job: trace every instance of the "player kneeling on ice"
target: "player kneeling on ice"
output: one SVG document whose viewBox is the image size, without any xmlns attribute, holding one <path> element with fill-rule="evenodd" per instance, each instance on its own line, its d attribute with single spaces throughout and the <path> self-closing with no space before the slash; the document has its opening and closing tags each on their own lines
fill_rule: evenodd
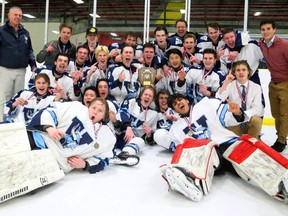
<svg viewBox="0 0 288 216">
<path fill-rule="evenodd" d="M 204 98 L 194 106 L 190 106 L 188 100 L 182 95 L 176 94 L 170 97 L 169 103 L 175 111 L 179 113 L 181 117 L 172 126 L 169 133 L 171 139 L 177 146 L 171 164 L 161 166 L 161 170 L 164 178 L 168 183 L 170 189 L 181 193 L 193 201 L 200 201 L 204 195 L 207 195 L 210 191 L 215 170 L 220 169 L 223 162 L 227 162 L 231 163 L 238 175 L 247 181 L 257 185 L 271 196 L 277 199 L 288 203 L 288 160 L 270 147 L 249 135 L 237 137 L 234 133 L 225 128 L 226 124 L 232 125 L 235 121 L 243 121 L 244 117 L 244 113 L 238 105 L 230 102 L 224 103 L 217 99 L 212 99 Z"/>
<path fill-rule="evenodd" d="M 101 98 L 96 98 L 90 103 L 88 108 L 79 102 L 66 102 L 64 103 L 56 102 L 54 107 L 47 108 L 39 111 L 32 119 L 29 125 L 27 126 L 28 130 L 33 130 L 30 134 L 34 138 L 29 140 L 35 148 L 47 148 L 51 150 L 57 161 L 60 167 L 64 172 L 68 172 L 75 168 L 87 170 L 91 173 L 95 173 L 101 171 L 109 164 L 109 160 L 113 155 L 113 149 L 116 139 L 109 127 L 104 124 L 105 120 L 108 118 L 109 110 L 107 102 Z"/>
<path fill-rule="evenodd" d="M 123 165 L 130 165 L 130 166 L 138 164 L 139 158 L 137 155 L 144 147 L 146 143 L 151 145 L 155 144 L 154 143 L 153 135 L 156 129 L 157 119 L 158 121 L 158 115 L 156 111 L 151 109 L 150 106 L 154 100 L 155 94 L 155 89 L 151 86 L 146 86 L 141 92 L 139 98 L 132 98 L 124 100 L 120 108 L 117 119 L 122 119 L 114 122 L 114 129 L 120 132 L 117 138 L 117 142 L 114 148 L 122 151 L 117 156 L 119 165 L 123 161 Z M 134 157 L 134 160 L 127 164 L 128 160 L 125 159 L 129 156 L 130 159 Z"/>
</svg>

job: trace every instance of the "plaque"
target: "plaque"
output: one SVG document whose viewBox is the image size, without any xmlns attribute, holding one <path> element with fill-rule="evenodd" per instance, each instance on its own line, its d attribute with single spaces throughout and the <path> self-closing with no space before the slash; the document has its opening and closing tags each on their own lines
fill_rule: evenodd
<svg viewBox="0 0 288 216">
<path fill-rule="evenodd" d="M 156 70 L 154 68 L 150 67 L 143 67 L 139 69 L 138 73 L 138 77 L 142 86 L 144 87 L 147 86 L 152 86 L 150 85 L 154 84 L 156 74 Z"/>
</svg>

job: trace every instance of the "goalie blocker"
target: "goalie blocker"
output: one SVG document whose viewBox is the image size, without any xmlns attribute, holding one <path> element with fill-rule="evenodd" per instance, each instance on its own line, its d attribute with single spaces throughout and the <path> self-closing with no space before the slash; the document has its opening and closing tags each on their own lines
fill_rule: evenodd
<svg viewBox="0 0 288 216">
<path fill-rule="evenodd" d="M 240 177 L 249 182 L 253 182 L 271 196 L 288 204 L 288 170 L 288 160 L 283 156 L 261 141 L 256 139 L 249 135 L 238 137 L 238 141 L 231 145 L 227 149 L 223 154 L 223 157 L 231 163 Z M 185 139 L 184 144 L 178 145 L 172 159 L 171 164 L 160 166 L 164 178 L 167 182 L 170 190 L 177 191 L 193 201 L 200 201 L 204 195 L 208 194 L 210 191 L 215 169 L 219 166 L 220 161 L 216 151 L 217 144 L 210 140 L 201 140 Z"/>
</svg>

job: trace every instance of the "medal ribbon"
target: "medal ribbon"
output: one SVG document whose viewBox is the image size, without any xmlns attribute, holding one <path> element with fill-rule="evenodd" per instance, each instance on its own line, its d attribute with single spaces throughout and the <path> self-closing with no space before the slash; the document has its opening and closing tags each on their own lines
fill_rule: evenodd
<svg viewBox="0 0 288 216">
<path fill-rule="evenodd" d="M 142 109 L 144 113 L 144 124 L 146 122 L 147 118 L 148 107 L 145 109 L 142 105 Z"/>
<path fill-rule="evenodd" d="M 57 45 L 60 53 L 65 53 L 65 55 L 68 51 L 68 47 L 65 51 L 66 52 L 63 52 L 59 44 L 59 41 Z"/>
<path fill-rule="evenodd" d="M 213 69 L 213 68 L 210 70 L 205 74 L 205 66 L 202 71 L 202 80 L 205 80 L 209 74 L 210 74 Z"/>
<path fill-rule="evenodd" d="M 94 51 L 92 56 L 91 58 L 91 53 L 88 54 L 90 55 L 88 55 L 90 63 L 92 64 L 94 57 L 95 53 Z"/>
<path fill-rule="evenodd" d="M 95 123 L 93 127 L 94 127 L 94 131 L 95 137 L 97 140 L 97 136 L 99 131 L 102 126 L 102 123 L 99 123 L 100 125 L 98 129 L 96 131 Z"/>
<path fill-rule="evenodd" d="M 192 124 L 191 126 L 192 122 L 192 114 L 193 108 L 191 105 L 189 115 L 189 120 L 186 116 L 184 119 L 187 125 L 188 125 L 189 131 L 192 131 Z"/>
</svg>

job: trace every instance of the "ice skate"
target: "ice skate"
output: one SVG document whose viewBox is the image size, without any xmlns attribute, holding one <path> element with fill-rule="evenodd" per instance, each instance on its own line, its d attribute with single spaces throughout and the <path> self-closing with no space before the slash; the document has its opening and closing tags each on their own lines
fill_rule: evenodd
<svg viewBox="0 0 288 216">
<path fill-rule="evenodd" d="M 279 186 L 279 191 L 280 191 L 277 197 L 275 198 L 278 199 L 282 201 L 287 204 L 288 204 L 288 179 L 283 179 L 283 182 L 282 180 Z"/>
<path fill-rule="evenodd" d="M 191 177 L 190 178 L 188 173 L 187 173 L 182 169 L 178 167 L 168 167 L 166 171 L 166 175 L 165 175 L 169 184 L 171 190 L 176 191 L 182 194 L 189 199 L 193 201 L 199 201 L 201 200 L 203 196 L 203 192 L 195 185 Z"/>
<path fill-rule="evenodd" d="M 116 156 L 112 158 L 109 162 L 112 164 L 122 165 L 127 166 L 134 166 L 138 164 L 140 160 L 140 158 L 136 155 L 131 155 L 127 152 L 125 151 L 123 151 Z"/>
</svg>

